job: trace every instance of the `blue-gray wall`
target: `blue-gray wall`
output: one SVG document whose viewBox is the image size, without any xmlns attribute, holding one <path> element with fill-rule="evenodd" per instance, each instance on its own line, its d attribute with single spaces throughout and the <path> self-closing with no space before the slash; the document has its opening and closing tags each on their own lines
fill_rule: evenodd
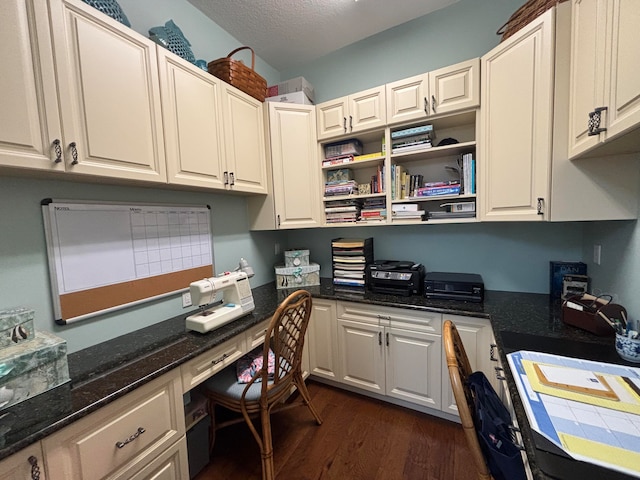
<svg viewBox="0 0 640 480">
<path fill-rule="evenodd" d="M 257 272 L 251 285 L 260 285 L 273 280 L 272 266 L 280 260 L 273 252 L 275 242 L 291 247 L 304 246 L 311 249 L 311 258 L 322 265 L 322 276 L 330 276 L 329 240 L 339 236 L 374 236 L 376 258 L 407 259 L 424 263 L 429 270 L 474 271 L 483 275 L 488 288 L 500 290 L 548 292 L 548 260 L 590 260 L 591 243 L 598 242 L 603 246 L 602 267 L 590 266 L 595 285 L 604 290 L 614 288 L 632 315 L 640 310 L 634 288 L 640 266 L 636 222 L 602 222 L 594 224 L 472 224 L 320 229 L 276 232 L 249 232 L 245 198 L 232 195 L 174 191 L 160 186 L 144 188 L 68 182 L 55 175 L 52 179 L 13 177 L 0 174 L 0 309 L 19 305 L 35 308 L 37 328 L 54 332 L 68 341 L 69 350 L 74 351 L 152 324 L 183 312 L 180 299 L 175 297 L 63 327 L 57 327 L 53 321 L 40 200 L 47 197 L 84 200 L 208 204 L 212 205 L 214 256 L 216 272 L 234 268 L 240 256 L 248 258 Z M 495 31 L 522 2 L 518 0 L 464 0 L 452 6 L 361 42 L 294 71 L 278 72 L 257 58 L 256 70 L 271 83 L 302 74 L 313 83 L 320 101 L 350 93 L 479 55 L 491 49 L 498 41 Z M 195 55 L 208 61 L 222 57 L 241 44 L 184 0 L 119 0 L 135 30 L 144 34 L 151 27 L 172 19 L 179 25 L 192 45 Z"/>
</svg>

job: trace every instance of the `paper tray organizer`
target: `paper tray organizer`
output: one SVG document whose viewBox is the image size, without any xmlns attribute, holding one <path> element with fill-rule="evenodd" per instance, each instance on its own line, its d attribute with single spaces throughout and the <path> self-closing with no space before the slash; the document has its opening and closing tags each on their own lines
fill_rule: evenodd
<svg viewBox="0 0 640 480">
<path fill-rule="evenodd" d="M 613 323 L 615 319 L 621 319 L 626 318 L 626 310 L 622 305 L 610 303 L 612 298 L 608 295 L 603 295 L 598 297 L 588 294 L 582 294 L 569 297 L 562 303 L 561 318 L 564 323 L 590 332 L 599 336 L 607 336 L 612 335 L 616 332 L 613 327 L 607 321 L 604 317 L 608 318 Z"/>
</svg>

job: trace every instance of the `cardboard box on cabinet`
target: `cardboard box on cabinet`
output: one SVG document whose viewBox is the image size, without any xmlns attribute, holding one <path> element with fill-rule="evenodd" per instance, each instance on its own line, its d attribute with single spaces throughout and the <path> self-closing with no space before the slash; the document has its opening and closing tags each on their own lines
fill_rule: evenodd
<svg viewBox="0 0 640 480">
<path fill-rule="evenodd" d="M 312 105 L 315 100 L 315 96 L 314 87 L 303 77 L 296 77 L 268 87 L 268 97 L 275 97 L 298 92 L 303 92 Z M 304 103 L 302 102 L 292 102 L 295 103 Z"/>
<path fill-rule="evenodd" d="M 290 93 L 268 97 L 264 100 L 268 101 L 286 103 L 292 103 L 309 105 L 313 105 L 313 101 L 306 96 L 305 92 L 294 92 Z"/>
</svg>

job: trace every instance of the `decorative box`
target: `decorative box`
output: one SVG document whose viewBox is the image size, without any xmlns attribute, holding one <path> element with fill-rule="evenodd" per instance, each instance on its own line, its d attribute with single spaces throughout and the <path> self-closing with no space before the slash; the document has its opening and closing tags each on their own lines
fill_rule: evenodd
<svg viewBox="0 0 640 480">
<path fill-rule="evenodd" d="M 324 146 L 325 154 L 325 158 L 329 158 L 342 156 L 347 155 L 362 155 L 362 143 L 356 138 L 346 140 L 327 144 Z"/>
<path fill-rule="evenodd" d="M 13 309 L 0 311 L 0 349 L 33 339 L 34 337 L 34 327 L 33 323 L 34 317 L 34 311 L 30 309 L 21 307 Z"/>
<path fill-rule="evenodd" d="M 0 350 L 0 411 L 36 395 L 40 394 L 65 383 L 70 380 L 67 359 L 67 346 L 66 341 L 50 333 L 38 331 L 32 340 L 20 343 Z"/>
<path fill-rule="evenodd" d="M 310 265 L 309 256 L 310 258 L 309 250 L 303 249 L 291 249 L 284 252 L 285 267 L 291 267 L 306 266 Z"/>
<path fill-rule="evenodd" d="M 275 266 L 276 280 L 276 285 L 277 289 L 294 288 L 299 288 L 309 286 L 320 285 L 320 276 L 319 274 L 320 268 L 319 264 L 311 263 L 310 265 L 293 267 L 279 266 Z"/>
<path fill-rule="evenodd" d="M 353 180 L 353 173 L 351 169 L 347 168 L 340 168 L 342 169 L 331 170 L 327 172 L 326 183 L 336 183 L 349 181 Z"/>
</svg>

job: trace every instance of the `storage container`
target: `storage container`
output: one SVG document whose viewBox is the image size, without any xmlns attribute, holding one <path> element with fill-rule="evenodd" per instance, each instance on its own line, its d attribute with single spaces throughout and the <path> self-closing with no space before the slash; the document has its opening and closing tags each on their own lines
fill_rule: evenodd
<svg viewBox="0 0 640 480">
<path fill-rule="evenodd" d="M 289 267 L 308 266 L 310 263 L 310 255 L 309 250 L 305 249 L 289 249 L 284 252 L 285 267 Z"/>
<path fill-rule="evenodd" d="M 362 155 L 362 144 L 359 140 L 354 138 L 355 139 L 350 139 L 339 142 L 337 142 L 326 144 L 324 148 L 325 152 L 325 158 L 329 158 L 347 155 Z"/>
<path fill-rule="evenodd" d="M 37 331 L 33 339 L 0 350 L 0 411 L 27 399 L 70 381 L 67 360 L 67 346 L 66 341 L 50 333 Z"/>
<path fill-rule="evenodd" d="M 33 323 L 34 317 L 34 311 L 31 309 L 20 307 L 18 308 L 0 311 L 0 349 L 20 343 L 28 341 L 34 338 L 34 327 Z"/>
<path fill-rule="evenodd" d="M 267 97 L 265 100 L 269 102 L 292 103 L 297 104 L 313 105 L 314 102 L 303 92 L 291 92 L 293 93 L 282 94 L 274 96 Z"/>
<path fill-rule="evenodd" d="M 308 99 L 313 103 L 315 100 L 315 95 L 314 88 L 305 78 L 300 76 L 279 83 L 268 87 L 268 97 L 277 96 L 294 93 L 303 92 Z"/>
<path fill-rule="evenodd" d="M 320 284 L 320 276 L 319 274 L 320 268 L 319 264 L 311 263 L 310 265 L 293 267 L 279 266 L 275 266 L 276 280 L 276 286 L 278 289 L 291 288 L 297 288 L 318 285 Z"/>
</svg>

